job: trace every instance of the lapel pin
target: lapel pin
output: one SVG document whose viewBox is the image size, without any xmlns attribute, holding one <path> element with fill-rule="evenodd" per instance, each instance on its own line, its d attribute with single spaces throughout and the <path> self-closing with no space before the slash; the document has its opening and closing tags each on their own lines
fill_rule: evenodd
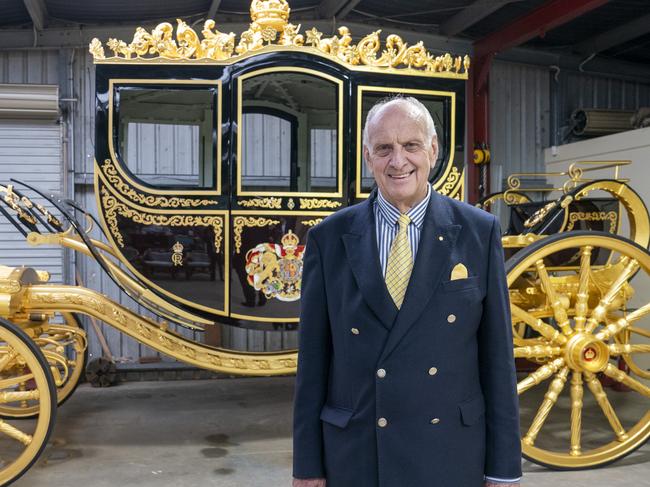
<svg viewBox="0 0 650 487">
<path fill-rule="evenodd" d="M 441 241 L 445 240 L 444 239 L 444 238 L 441 234 L 439 237 L 438 235 L 438 240 Z"/>
</svg>

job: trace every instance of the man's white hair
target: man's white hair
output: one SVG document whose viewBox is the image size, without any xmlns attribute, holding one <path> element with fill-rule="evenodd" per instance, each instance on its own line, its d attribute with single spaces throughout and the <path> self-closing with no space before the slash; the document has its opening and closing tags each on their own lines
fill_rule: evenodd
<svg viewBox="0 0 650 487">
<path fill-rule="evenodd" d="M 413 97 L 407 97 L 399 95 L 384 98 L 378 101 L 368 112 L 363 130 L 363 145 L 368 147 L 368 128 L 374 117 L 384 108 L 390 105 L 398 104 L 403 106 L 409 111 L 412 118 L 422 124 L 424 129 L 427 140 L 427 147 L 431 146 L 433 137 L 437 135 L 433 119 L 429 111 L 423 103 Z"/>
</svg>

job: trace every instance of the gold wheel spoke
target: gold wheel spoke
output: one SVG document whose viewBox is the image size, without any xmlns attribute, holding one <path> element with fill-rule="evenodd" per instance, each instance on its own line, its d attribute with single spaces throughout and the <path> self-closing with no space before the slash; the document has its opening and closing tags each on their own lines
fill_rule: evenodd
<svg viewBox="0 0 650 487">
<path fill-rule="evenodd" d="M 24 375 L 1 380 L 0 381 L 0 390 L 6 389 L 15 386 L 22 384 L 34 378 L 33 374 Z"/>
<path fill-rule="evenodd" d="M 634 274 L 639 267 L 638 261 L 627 257 L 622 257 L 620 262 L 628 261 L 625 267 L 611 285 L 606 293 L 601 299 L 598 305 L 594 308 L 585 328 L 586 332 L 591 333 L 605 317 L 614 299 L 628 279 Z M 634 312 L 635 313 L 649 306 L 649 309 L 644 314 L 650 313 L 650 303 Z M 627 316 L 629 322 L 635 320 L 629 318 L 633 313 Z"/>
<path fill-rule="evenodd" d="M 39 392 L 36 388 L 36 390 L 23 391 L 9 392 L 0 392 L 0 404 L 5 404 L 14 402 L 21 401 L 21 407 L 27 407 L 27 400 L 38 400 L 40 396 Z"/>
<path fill-rule="evenodd" d="M 549 346 L 545 345 L 537 345 L 533 346 L 514 347 L 514 358 L 542 358 L 553 357 L 559 355 L 562 351 L 560 347 Z"/>
<path fill-rule="evenodd" d="M 569 322 L 567 311 L 563 305 L 561 300 L 556 293 L 545 265 L 543 259 L 539 259 L 535 263 L 536 268 L 543 288 L 553 311 L 554 317 L 560 328 L 565 335 L 570 335 L 572 332 Z"/>
<path fill-rule="evenodd" d="M 600 382 L 595 374 L 586 372 L 584 374 L 588 387 L 598 403 L 619 441 L 623 441 L 627 439 L 627 436 L 624 429 L 621 424 Z"/>
<path fill-rule="evenodd" d="M 584 246 L 581 250 L 581 260 L 578 291 L 576 296 L 574 322 L 575 320 L 575 331 L 580 332 L 584 330 L 588 308 L 589 288 L 589 282 L 591 275 L 591 252 L 594 247 L 588 246 Z"/>
<path fill-rule="evenodd" d="M 577 456 L 581 454 L 581 422 L 583 402 L 583 395 L 582 374 L 579 372 L 575 371 L 572 373 L 571 388 L 571 442 L 570 455 Z"/>
<path fill-rule="evenodd" d="M 13 439 L 18 441 L 26 446 L 30 445 L 32 441 L 32 436 L 24 433 L 18 429 L 0 419 L 0 433 L 1 433 Z"/>
<path fill-rule="evenodd" d="M 535 440 L 548 416 L 552 408 L 556 403 L 560 393 L 563 389 L 567 379 L 569 371 L 569 367 L 563 367 L 551 383 L 546 393 L 543 401 L 527 433 L 523 439 L 523 442 L 531 446 L 533 445 Z"/>
<path fill-rule="evenodd" d="M 0 359 L 0 372 L 4 370 L 7 366 L 10 363 L 16 358 L 18 354 L 17 353 L 13 348 L 9 347 L 7 347 L 7 351 L 6 352 Z"/>
<path fill-rule="evenodd" d="M 594 336 L 600 340 L 605 341 L 625 330 L 629 329 L 632 323 L 650 313 L 650 302 L 642 307 L 637 309 L 626 316 L 620 318 L 614 322 L 608 324 Z M 595 308 L 593 313 L 595 313 L 597 308 Z M 638 328 L 634 328 L 634 330 L 638 330 Z"/>
<path fill-rule="evenodd" d="M 551 326 L 543 322 L 542 320 L 535 317 L 525 310 L 514 304 L 511 304 L 511 312 L 513 316 L 524 322 L 548 340 L 554 343 L 563 344 L 567 341 L 566 337 Z"/>
<path fill-rule="evenodd" d="M 650 344 L 609 344 L 610 356 L 617 356 L 623 354 L 650 353 Z"/>
<path fill-rule="evenodd" d="M 565 360 L 562 358 L 558 358 L 551 362 L 542 366 L 530 374 L 524 379 L 517 384 L 517 390 L 518 394 L 521 394 L 532 387 L 544 381 L 560 370 L 565 364 Z"/>
<path fill-rule="evenodd" d="M 634 379 L 624 372 L 620 370 L 610 363 L 604 371 L 604 374 L 613 379 L 649 398 L 650 398 L 650 388 L 642 383 Z"/>
<path fill-rule="evenodd" d="M 643 336 L 647 338 L 650 338 L 650 331 L 646 330 L 645 329 L 632 326 L 631 326 L 627 329 L 632 333 L 634 333 Z"/>
</svg>

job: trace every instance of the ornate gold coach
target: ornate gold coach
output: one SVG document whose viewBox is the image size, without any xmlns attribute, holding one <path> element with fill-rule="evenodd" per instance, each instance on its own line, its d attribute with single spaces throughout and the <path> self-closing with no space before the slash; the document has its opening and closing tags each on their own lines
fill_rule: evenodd
<svg viewBox="0 0 650 487">
<path fill-rule="evenodd" d="M 47 272 L 21 267 L 0 267 L 0 402 L 0 486 L 14 481 L 34 463 L 46 444 L 54 422 L 56 408 L 73 392 L 85 366 L 87 343 L 76 314 L 97 318 L 157 351 L 196 366 L 229 374 L 266 376 L 295 373 L 297 350 L 257 353 L 225 349 L 211 330 L 220 325 L 278 332 L 295 328 L 298 320 L 302 256 L 307 231 L 332 212 L 365 199 L 373 186 L 362 159 L 362 125 L 366 112 L 379 99 L 399 93 L 415 96 L 428 107 L 436 123 L 441 151 L 430 181 L 436 191 L 463 200 L 465 86 L 470 58 L 431 53 L 420 43 L 409 45 L 393 34 L 382 40 L 379 30 L 355 41 L 346 26 L 331 36 L 290 23 L 286 0 L 254 0 L 251 6 L 252 24 L 240 35 L 219 32 L 213 19 L 206 21 L 200 34 L 182 21 L 160 24 L 150 32 L 138 27 L 131 43 L 110 38 L 105 46 L 95 38 L 89 47 L 96 64 L 95 195 L 103 239 L 91 238 L 92 216 L 78 223 L 72 210 L 84 211 L 73 203 L 50 199 L 55 215 L 24 195 L 25 185 L 17 181 L 0 186 L 0 208 L 33 245 L 57 244 L 93 258 L 120 289 L 158 318 L 142 316 L 89 288 L 49 284 Z M 520 383 L 520 393 L 555 375 L 523 441 L 525 454 L 535 461 L 559 468 L 582 468 L 610 462 L 640 446 L 650 434 L 649 417 L 618 419 L 599 378 L 606 375 L 647 397 L 650 393 L 643 381 L 649 377 L 635 358 L 649 351 L 647 327 L 632 324 L 646 314 L 647 305 L 630 310 L 631 277 L 650 272 L 647 210 L 622 181 L 591 188 L 609 191 L 628 211 L 632 225 L 632 242 L 610 233 L 578 234 L 563 225 L 547 241 L 548 223 L 568 216 L 568 198 L 587 201 L 587 192 L 573 188 L 554 204 L 535 208 L 526 231 L 504 238 L 505 247 L 518 250 L 509 265 L 516 355 L 535 367 Z M 536 437 L 571 372 L 571 450 L 536 444 Z M 580 444 L 583 378 L 610 422 L 614 438 Z M 503 200 L 513 208 L 529 199 L 515 188 L 484 203 Z M 196 331 L 202 338 L 193 342 L 170 328 L 171 323 Z M 37 188 L 26 187 L 46 198 Z"/>
</svg>

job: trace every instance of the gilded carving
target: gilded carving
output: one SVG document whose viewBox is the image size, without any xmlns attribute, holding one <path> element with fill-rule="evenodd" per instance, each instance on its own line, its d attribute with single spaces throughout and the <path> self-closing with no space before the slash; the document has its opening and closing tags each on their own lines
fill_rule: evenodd
<svg viewBox="0 0 650 487">
<path fill-rule="evenodd" d="M 259 217 L 251 217 L 237 216 L 234 220 L 233 225 L 234 241 L 236 253 L 241 254 L 242 238 L 243 227 L 261 227 L 279 224 L 281 221 Z"/>
<path fill-rule="evenodd" d="M 306 31 L 304 35 L 300 33 L 301 26 L 289 22 L 290 7 L 286 0 L 253 0 L 250 7 L 251 21 L 248 29 L 241 34 L 238 43 L 234 33 L 223 33 L 216 30 L 214 20 L 210 19 L 205 22 L 201 33 L 203 38 L 184 21 L 177 19 L 176 35 L 174 39 L 174 26 L 167 22 L 161 23 L 150 32 L 138 26 L 131 43 L 112 38 L 105 44 L 113 53 L 112 60 L 141 62 L 150 59 L 197 61 L 207 60 L 224 61 L 272 46 L 311 50 L 351 66 L 365 66 L 383 70 L 436 75 L 440 73 L 449 76 L 467 79 L 470 60 L 468 55 L 452 57 L 449 53 L 435 56 L 426 49 L 422 41 L 410 46 L 398 35 L 388 35 L 383 46 L 380 37 L 380 30 L 368 34 L 355 44 L 350 29 L 344 26 L 338 28 L 337 35 L 323 38 L 323 33 L 314 28 Z M 95 60 L 100 62 L 107 60 L 102 43 L 95 37 L 88 47 Z"/>
<path fill-rule="evenodd" d="M 324 200 L 316 198 L 300 198 L 300 208 L 303 209 L 308 210 L 324 208 L 328 208 L 332 209 L 340 207 L 342 205 L 340 202 L 329 200 Z"/>
<path fill-rule="evenodd" d="M 27 289 L 27 295 L 24 301 L 25 309 L 20 311 L 29 312 L 30 309 L 76 311 L 92 315 L 128 334 L 142 343 L 174 358 L 209 369 L 224 372 L 253 375 L 261 371 L 271 374 L 286 374 L 294 372 L 297 364 L 295 351 L 263 359 L 253 354 L 248 356 L 208 347 L 200 343 L 189 341 L 157 324 L 148 321 L 96 292 L 82 288 L 63 286 L 34 286 Z"/>
<path fill-rule="evenodd" d="M 289 207 L 289 210 L 293 210 L 295 207 L 295 202 L 293 198 L 289 199 L 289 200 L 287 204 L 288 209 Z"/>
<path fill-rule="evenodd" d="M 608 212 L 571 212 L 569 215 L 569 219 L 565 231 L 571 231 L 574 227 L 576 222 L 581 221 L 609 221 L 609 233 L 616 233 L 616 230 L 618 217 L 616 211 L 610 211 Z"/>
<path fill-rule="evenodd" d="M 100 167 L 106 178 L 117 191 L 131 201 L 151 207 L 168 208 L 198 207 L 210 205 L 218 205 L 218 200 L 197 199 L 174 197 L 168 197 L 152 195 L 136 191 L 127 183 L 121 177 L 114 163 L 111 159 L 106 159 Z"/>
<path fill-rule="evenodd" d="M 184 247 L 181 243 L 177 241 L 173 246 L 172 248 L 173 252 L 171 257 L 172 263 L 173 261 L 174 266 L 182 266 L 183 264 L 183 253 Z"/>
<path fill-rule="evenodd" d="M 299 245 L 299 238 L 290 230 L 281 238 L 281 244 L 267 243 L 260 243 L 246 253 L 246 260 L 245 269 L 248 275 L 247 280 L 248 284 L 256 290 L 263 292 L 267 299 L 275 298 L 281 301 L 295 301 L 300 298 L 304 245 Z"/>
<path fill-rule="evenodd" d="M 124 240 L 118 225 L 117 220 L 117 215 L 127 218 L 136 223 L 147 225 L 154 225 L 175 227 L 186 226 L 211 226 L 214 231 L 214 243 L 216 252 L 220 253 L 223 236 L 223 232 L 224 220 L 222 216 L 200 215 L 201 216 L 189 215 L 175 215 L 155 214 L 137 211 L 120 202 L 112 195 L 108 191 L 105 187 L 102 187 L 100 192 L 104 213 L 104 217 L 110 232 L 120 247 L 124 247 Z"/>
<path fill-rule="evenodd" d="M 238 203 L 240 206 L 247 207 L 252 207 L 272 209 L 281 209 L 282 198 L 272 197 L 265 198 L 255 198 L 244 200 L 239 200 Z"/>
<path fill-rule="evenodd" d="M 315 218 L 317 219 L 305 220 L 301 221 L 301 224 L 305 226 L 310 226 L 308 227 L 314 226 L 318 224 L 323 221 L 323 218 Z"/>
<path fill-rule="evenodd" d="M 455 196 L 454 191 L 459 185 L 459 183 L 462 183 L 461 177 L 462 175 L 456 166 L 452 166 L 451 170 L 446 179 L 442 182 L 437 183 L 434 187 L 440 194 L 452 197 Z"/>
</svg>

